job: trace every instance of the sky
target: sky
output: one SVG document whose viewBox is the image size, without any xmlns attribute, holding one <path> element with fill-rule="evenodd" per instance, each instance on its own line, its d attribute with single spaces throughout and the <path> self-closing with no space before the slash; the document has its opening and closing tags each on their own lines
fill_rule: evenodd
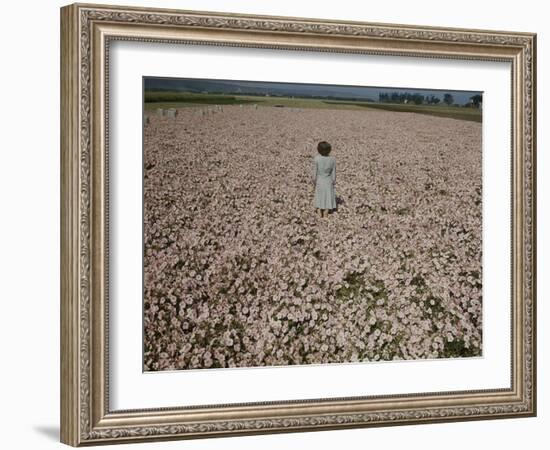
<svg viewBox="0 0 550 450">
<path fill-rule="evenodd" d="M 243 80 L 228 80 L 206 79 L 144 77 L 144 90 L 159 89 L 193 92 L 221 92 L 225 94 L 255 94 L 259 95 L 274 94 L 299 97 L 304 96 L 335 96 L 343 98 L 353 98 L 363 100 L 378 100 L 379 93 L 405 92 L 416 93 L 426 96 L 434 95 L 442 100 L 445 93 L 450 93 L 457 104 L 464 104 L 474 95 L 483 93 L 476 91 L 438 90 L 416 89 L 412 87 L 373 87 L 293 83 L 247 81 Z"/>
</svg>

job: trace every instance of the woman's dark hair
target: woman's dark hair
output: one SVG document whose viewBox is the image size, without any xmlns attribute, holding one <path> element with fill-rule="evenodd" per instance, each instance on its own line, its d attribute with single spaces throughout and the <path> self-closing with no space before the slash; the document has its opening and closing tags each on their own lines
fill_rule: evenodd
<svg viewBox="0 0 550 450">
<path fill-rule="evenodd" d="M 328 142 L 324 141 L 322 141 L 318 143 L 317 148 L 318 152 L 323 156 L 328 156 L 331 150 L 331 146 Z"/>
</svg>

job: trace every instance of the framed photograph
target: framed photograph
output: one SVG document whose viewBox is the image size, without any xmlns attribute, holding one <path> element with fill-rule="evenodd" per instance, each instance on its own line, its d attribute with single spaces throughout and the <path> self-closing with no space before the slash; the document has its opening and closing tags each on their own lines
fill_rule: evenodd
<svg viewBox="0 0 550 450">
<path fill-rule="evenodd" d="M 536 36 L 532 33 L 444 28 L 223 13 L 75 4 L 61 8 L 61 442 L 74 446 L 207 437 L 534 416 L 536 412 L 535 206 L 536 134 Z"/>
</svg>

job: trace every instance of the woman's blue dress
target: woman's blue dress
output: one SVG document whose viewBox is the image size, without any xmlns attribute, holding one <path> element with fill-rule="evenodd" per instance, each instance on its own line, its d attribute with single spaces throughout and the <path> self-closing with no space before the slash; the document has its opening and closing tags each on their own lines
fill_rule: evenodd
<svg viewBox="0 0 550 450">
<path fill-rule="evenodd" d="M 313 169 L 313 181 L 315 185 L 314 207 L 322 209 L 335 209 L 336 207 L 335 185 L 336 177 L 336 165 L 335 158 L 331 156 L 316 155 L 314 158 Z"/>
</svg>

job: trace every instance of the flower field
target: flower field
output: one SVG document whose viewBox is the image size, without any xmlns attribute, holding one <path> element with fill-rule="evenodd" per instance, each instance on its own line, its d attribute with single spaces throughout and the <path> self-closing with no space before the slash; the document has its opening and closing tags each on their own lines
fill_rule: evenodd
<svg viewBox="0 0 550 450">
<path fill-rule="evenodd" d="M 481 186 L 481 123 L 417 114 L 364 109 L 304 109 L 226 105 L 205 115 L 204 108 L 180 108 L 175 118 L 151 115 L 144 132 L 144 369 L 155 370 L 337 363 L 382 360 L 443 358 L 481 356 L 482 349 Z M 318 141 L 330 141 L 337 164 L 336 191 L 338 210 L 321 219 L 313 209 L 312 161 Z"/>
</svg>

